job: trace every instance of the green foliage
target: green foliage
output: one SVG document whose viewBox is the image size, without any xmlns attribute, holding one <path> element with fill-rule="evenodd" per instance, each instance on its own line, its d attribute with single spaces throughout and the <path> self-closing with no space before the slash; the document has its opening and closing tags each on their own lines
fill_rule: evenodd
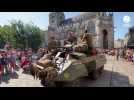
<svg viewBox="0 0 134 100">
<path fill-rule="evenodd" d="M 43 39 L 42 32 L 38 27 L 32 24 L 25 24 L 21 21 L 12 20 L 10 24 L 11 25 L 0 26 L 0 47 L 2 48 L 5 43 L 5 42 L 9 41 L 15 49 L 16 48 L 20 48 L 22 49 L 31 48 L 35 50 L 39 48 L 41 44 Z"/>
</svg>

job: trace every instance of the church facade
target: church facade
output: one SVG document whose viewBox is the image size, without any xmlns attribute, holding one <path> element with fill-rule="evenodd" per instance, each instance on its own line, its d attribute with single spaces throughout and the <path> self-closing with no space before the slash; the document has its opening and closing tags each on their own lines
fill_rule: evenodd
<svg viewBox="0 0 134 100">
<path fill-rule="evenodd" d="M 93 45 L 94 47 L 103 48 L 114 48 L 114 28 L 113 17 L 113 13 L 99 12 L 84 12 L 82 13 L 78 16 L 72 18 L 66 19 L 65 20 L 65 16 L 63 12 L 53 12 L 49 13 L 49 23 L 47 36 L 48 42 L 51 37 L 55 37 L 55 39 L 60 40 L 62 42 L 67 39 L 68 35 L 69 32 L 73 32 L 76 36 L 78 36 L 86 31 L 87 31 L 87 34 L 91 34 L 93 37 Z"/>
</svg>

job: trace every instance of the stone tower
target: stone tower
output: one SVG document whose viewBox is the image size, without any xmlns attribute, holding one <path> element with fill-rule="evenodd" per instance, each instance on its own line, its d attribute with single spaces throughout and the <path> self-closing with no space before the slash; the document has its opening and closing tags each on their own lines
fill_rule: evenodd
<svg viewBox="0 0 134 100">
<path fill-rule="evenodd" d="M 52 12 L 50 13 L 49 14 L 49 25 L 52 26 L 58 26 L 61 22 L 65 20 L 65 17 L 64 12 Z"/>
<path fill-rule="evenodd" d="M 113 17 L 113 13 L 99 12 L 98 13 L 99 16 L 96 18 L 96 32 L 97 30 L 96 34 L 97 32 L 97 37 L 96 37 L 98 42 L 97 43 L 97 47 L 103 48 L 107 49 L 105 48 L 113 48 L 114 46 L 114 28 Z"/>
<path fill-rule="evenodd" d="M 59 40 L 60 40 L 59 36 L 63 35 L 58 32 L 58 28 L 60 25 L 65 19 L 65 17 L 64 12 L 50 12 L 49 15 L 49 23 L 47 35 L 47 41 L 49 41 L 51 37 L 53 37 Z"/>
</svg>

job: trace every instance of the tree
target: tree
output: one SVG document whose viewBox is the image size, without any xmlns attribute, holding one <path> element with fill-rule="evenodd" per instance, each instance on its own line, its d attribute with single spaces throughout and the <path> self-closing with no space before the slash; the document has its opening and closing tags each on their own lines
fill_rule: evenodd
<svg viewBox="0 0 134 100">
<path fill-rule="evenodd" d="M 29 48 L 30 47 L 34 49 L 35 50 L 39 48 L 43 39 L 42 36 L 42 31 L 36 26 L 32 24 L 26 24 L 25 26 L 25 30 L 27 34 L 27 40 L 28 38 L 27 43 Z"/>
<path fill-rule="evenodd" d="M 16 40 L 14 42 L 15 45 L 14 46 L 24 49 L 29 48 L 31 48 L 35 50 L 38 49 L 38 48 L 41 44 L 42 40 L 41 31 L 38 27 L 32 24 L 24 24 L 24 23 L 20 21 L 16 22 L 18 21 L 13 21 L 11 22 L 11 26 L 13 37 L 16 38 L 12 40 Z"/>
<path fill-rule="evenodd" d="M 43 36 L 44 37 L 42 33 L 43 33 L 42 29 L 41 31 L 40 28 L 36 26 L 32 23 L 28 24 L 25 24 L 21 21 L 12 20 L 10 23 L 10 25 L 6 25 L 2 26 L 4 27 L 0 26 L 0 48 L 3 48 L 5 43 L 7 42 L 7 41 L 11 43 L 14 48 L 20 48 L 22 49 L 31 48 L 35 50 L 36 50 L 40 47 L 43 40 Z"/>
<path fill-rule="evenodd" d="M 26 47 L 26 43 L 25 40 L 26 42 L 26 37 L 24 27 L 24 25 L 22 21 L 17 21 L 15 20 L 11 21 L 10 25 L 11 23 L 11 33 L 10 34 L 14 35 L 12 36 L 13 40 L 12 43 L 14 47 L 17 47 L 23 49 Z"/>
<path fill-rule="evenodd" d="M 10 27 L 11 26 L 7 25 L 2 26 L 4 27 L 0 26 L 0 48 L 3 48 L 6 42 L 11 40 L 11 35 L 9 34 L 10 32 Z"/>
</svg>

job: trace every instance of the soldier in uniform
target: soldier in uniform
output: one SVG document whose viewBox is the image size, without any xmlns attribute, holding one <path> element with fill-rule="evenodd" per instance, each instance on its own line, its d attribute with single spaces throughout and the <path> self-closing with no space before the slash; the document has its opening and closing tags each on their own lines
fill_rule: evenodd
<svg viewBox="0 0 134 100">
<path fill-rule="evenodd" d="M 88 35 L 86 31 L 84 32 L 86 33 L 81 34 L 79 40 L 77 44 L 74 48 L 75 51 L 78 52 L 84 53 L 88 55 L 89 56 L 92 52 L 92 38 L 89 33 Z"/>
<path fill-rule="evenodd" d="M 77 40 L 77 38 L 74 34 L 73 32 L 70 32 L 68 36 L 67 40 L 66 42 L 65 40 L 66 44 L 71 43 L 72 44 L 76 44 Z"/>
<path fill-rule="evenodd" d="M 57 44 L 56 39 L 55 41 L 55 37 L 51 37 L 49 42 L 48 45 L 48 49 L 50 52 L 53 48 L 54 50 Z"/>
</svg>

